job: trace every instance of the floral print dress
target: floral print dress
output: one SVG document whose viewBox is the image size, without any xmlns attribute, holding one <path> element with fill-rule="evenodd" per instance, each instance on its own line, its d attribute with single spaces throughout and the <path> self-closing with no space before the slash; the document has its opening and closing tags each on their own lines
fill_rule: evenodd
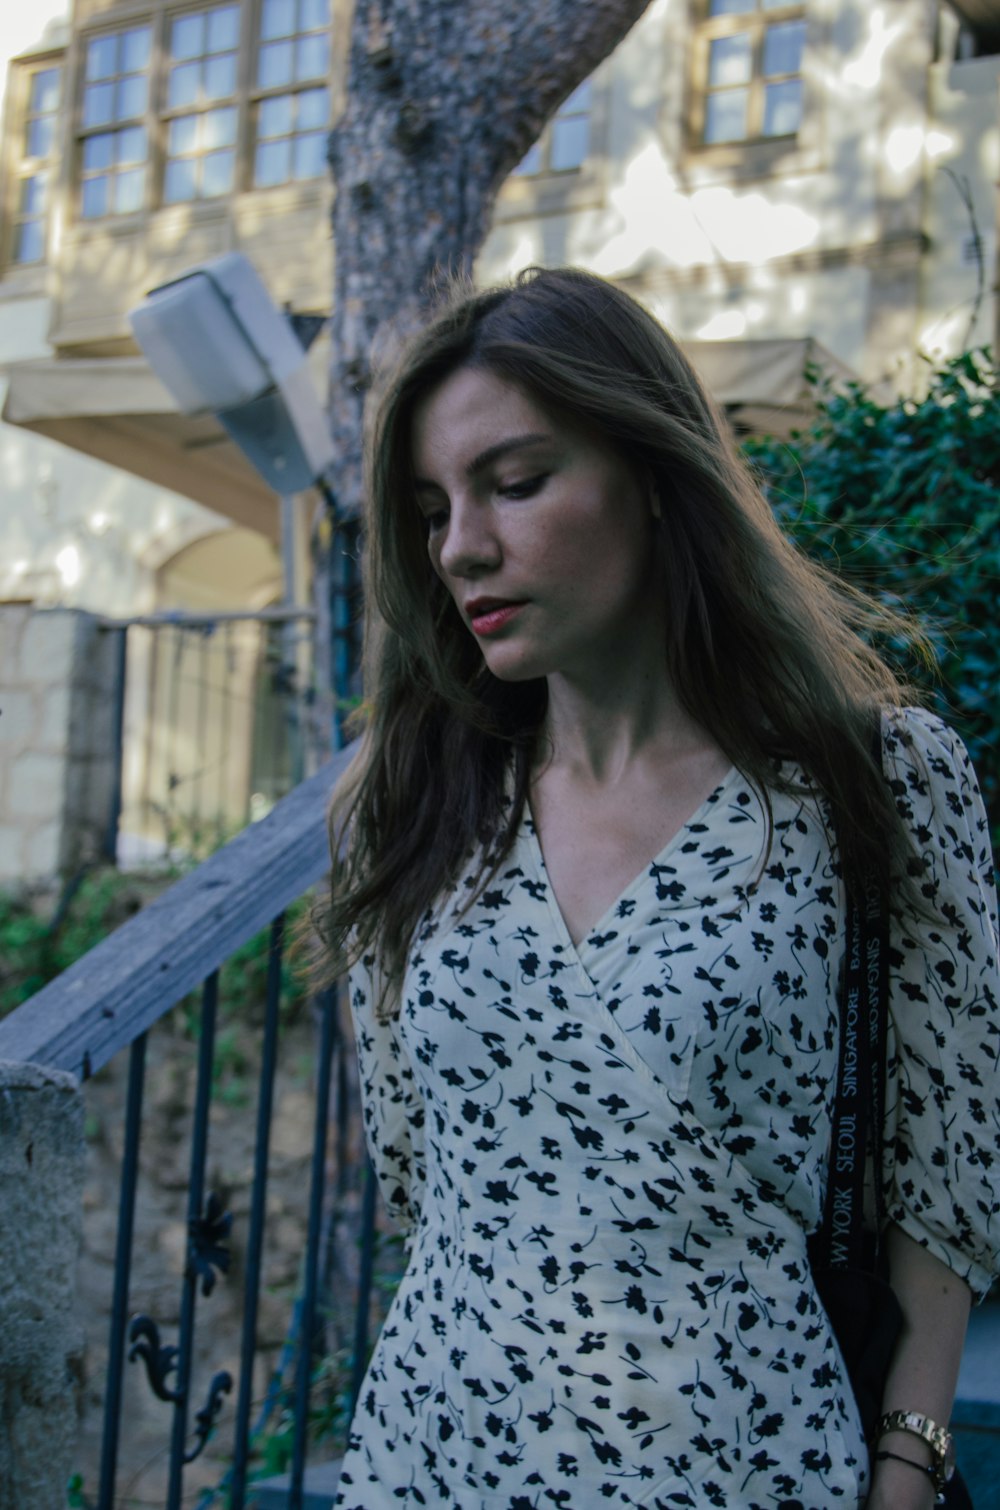
<svg viewBox="0 0 1000 1510">
<path fill-rule="evenodd" d="M 837 1058 L 838 982 L 843 952 L 844 893 L 817 801 L 776 792 L 770 850 L 760 801 L 735 769 L 575 948 L 557 907 L 529 815 L 507 860 L 469 910 L 456 907 L 462 885 L 423 926 L 412 951 L 398 1021 L 377 1023 L 372 961 L 351 976 L 369 1148 L 389 1207 L 410 1230 L 409 1262 L 361 1391 L 336 1502 L 344 1510 L 437 1506 L 461 1510 L 597 1510 L 608 1507 L 827 1510 L 864 1504 L 869 1462 L 841 1358 L 810 1278 L 805 1245 L 821 1214 Z M 911 709 L 885 722 L 886 771 L 927 866 L 941 927 L 892 933 L 887 1198 L 890 1217 L 982 1294 L 997 1270 L 1000 1127 L 995 1075 L 1000 1052 L 995 903 L 988 829 L 974 776 L 959 740 L 933 716 Z"/>
</svg>

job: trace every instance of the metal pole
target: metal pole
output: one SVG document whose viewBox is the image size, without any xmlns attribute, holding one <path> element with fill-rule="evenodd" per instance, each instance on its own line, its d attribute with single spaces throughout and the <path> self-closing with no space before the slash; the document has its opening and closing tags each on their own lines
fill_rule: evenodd
<svg viewBox="0 0 1000 1510">
<path fill-rule="evenodd" d="M 281 681 L 285 703 L 285 717 L 288 733 L 291 781 L 294 787 L 303 779 L 302 737 L 300 716 L 301 672 L 299 649 L 299 625 L 289 616 L 284 626 L 282 636 L 282 660 L 285 673 Z M 296 494 L 287 494 L 280 497 L 281 532 L 281 547 L 284 587 L 284 607 L 290 611 L 297 607 L 299 592 L 299 578 L 297 557 Z"/>
</svg>

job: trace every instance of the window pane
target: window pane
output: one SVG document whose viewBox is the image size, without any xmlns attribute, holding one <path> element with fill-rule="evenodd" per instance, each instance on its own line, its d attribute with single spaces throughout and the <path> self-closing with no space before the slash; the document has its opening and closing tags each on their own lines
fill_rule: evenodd
<svg viewBox="0 0 1000 1510">
<path fill-rule="evenodd" d="M 115 136 L 111 133 L 102 133 L 85 139 L 83 143 L 82 164 L 85 172 L 100 172 L 110 168 L 114 160 Z"/>
<path fill-rule="evenodd" d="M 324 127 L 329 123 L 329 108 L 328 89 L 303 90 L 298 96 L 298 107 L 297 124 L 300 131 Z"/>
<path fill-rule="evenodd" d="M 15 253 L 15 261 L 22 263 L 34 262 L 42 260 L 44 252 L 43 222 L 39 221 L 29 221 L 20 226 Z"/>
<path fill-rule="evenodd" d="M 219 56 L 210 58 L 205 62 L 203 75 L 204 93 L 207 99 L 225 98 L 234 95 L 236 87 L 236 54 L 224 54 Z"/>
<path fill-rule="evenodd" d="M 169 160 L 165 167 L 163 196 L 165 203 L 187 202 L 196 198 L 196 179 L 197 159 Z"/>
<path fill-rule="evenodd" d="M 542 165 L 540 144 L 535 143 L 529 150 L 514 171 L 514 176 L 531 176 L 540 173 Z"/>
<path fill-rule="evenodd" d="M 194 152 L 197 148 L 198 116 L 189 115 L 176 118 L 169 123 L 167 137 L 167 150 L 169 155 L 173 157 Z"/>
<path fill-rule="evenodd" d="M 747 136 L 746 119 L 748 92 L 745 88 L 708 96 L 706 103 L 705 132 L 704 140 L 709 143 L 743 140 Z"/>
<path fill-rule="evenodd" d="M 294 0 L 264 0 L 261 22 L 261 37 L 266 40 L 294 35 L 296 29 L 296 24 Z"/>
<path fill-rule="evenodd" d="M 115 180 L 115 209 L 117 213 L 133 213 L 141 209 L 143 204 L 144 169 L 139 168 L 120 173 Z"/>
<path fill-rule="evenodd" d="M 179 65 L 171 71 L 168 86 L 168 107 L 173 108 L 190 106 L 199 100 L 201 63 L 196 61 Z"/>
<path fill-rule="evenodd" d="M 94 218 L 104 216 L 107 212 L 109 179 L 105 176 L 84 180 L 82 187 L 82 214 L 84 218 Z"/>
<path fill-rule="evenodd" d="M 319 29 L 329 25 L 330 15 L 329 0 L 300 0 L 299 19 L 299 29 L 303 31 Z"/>
<path fill-rule="evenodd" d="M 801 123 L 802 109 L 802 81 L 798 79 L 767 85 L 765 91 L 765 106 L 763 132 L 764 136 L 792 135 L 797 132 Z"/>
<path fill-rule="evenodd" d="M 232 145 L 236 141 L 237 111 L 234 106 L 207 112 L 202 118 L 202 148 L 211 149 Z"/>
<path fill-rule="evenodd" d="M 150 55 L 151 31 L 150 27 L 141 27 L 125 32 L 122 38 L 122 51 L 120 71 L 124 73 L 142 72 L 148 67 Z"/>
<path fill-rule="evenodd" d="M 46 182 L 46 174 L 39 173 L 22 180 L 20 200 L 20 210 L 23 215 L 39 215 L 44 211 Z"/>
<path fill-rule="evenodd" d="M 325 77 L 329 70 L 329 36 L 323 32 L 313 35 L 300 38 L 297 43 L 297 59 L 296 80 Z"/>
<path fill-rule="evenodd" d="M 301 180 L 324 177 L 326 171 L 325 151 L 326 143 L 326 133 L 312 133 L 297 137 L 294 142 L 294 165 L 293 172 L 295 180 Z"/>
<path fill-rule="evenodd" d="M 235 155 L 231 149 L 207 154 L 202 162 L 202 196 L 213 197 L 228 193 L 233 185 Z"/>
<path fill-rule="evenodd" d="M 117 47 L 118 38 L 114 35 L 94 39 L 88 45 L 87 52 L 86 77 L 88 81 L 108 78 L 116 74 Z"/>
<path fill-rule="evenodd" d="M 279 86 L 293 82 L 293 45 L 289 41 L 265 44 L 260 50 L 258 65 L 258 84 L 262 87 L 266 88 Z"/>
<path fill-rule="evenodd" d="M 117 160 L 119 164 L 131 164 L 144 162 L 146 157 L 146 134 L 144 129 L 134 127 L 123 130 L 117 134 Z"/>
<path fill-rule="evenodd" d="M 800 73 L 805 30 L 805 22 L 798 21 L 774 25 L 767 28 L 765 35 L 763 70 L 765 77 L 783 74 Z"/>
<path fill-rule="evenodd" d="M 58 108 L 59 96 L 60 71 L 57 67 L 39 71 L 32 78 L 30 94 L 30 110 L 34 115 L 54 111 Z"/>
<path fill-rule="evenodd" d="M 591 107 L 592 87 L 591 79 L 587 79 L 580 84 L 560 107 L 558 114 L 589 111 Z"/>
<path fill-rule="evenodd" d="M 751 79 L 752 61 L 751 38 L 749 33 L 739 33 L 734 36 L 714 39 L 710 46 L 709 69 L 709 88 L 717 88 L 746 83 Z"/>
<path fill-rule="evenodd" d="M 586 158 L 589 138 L 589 121 L 584 115 L 562 119 L 557 116 L 552 125 L 550 164 L 553 171 L 561 171 L 578 168 Z"/>
<path fill-rule="evenodd" d="M 114 84 L 96 84 L 86 86 L 84 91 L 83 114 L 83 126 L 87 127 L 106 124 L 114 119 L 114 98 L 115 88 Z"/>
<path fill-rule="evenodd" d="M 118 86 L 118 98 L 117 119 L 133 119 L 145 114 L 147 98 L 147 80 L 145 76 L 140 75 L 120 79 Z"/>
<path fill-rule="evenodd" d="M 27 136 L 25 155 L 29 157 L 47 157 L 50 151 L 55 127 L 55 117 L 50 115 L 34 119 L 29 122 Z"/>
<path fill-rule="evenodd" d="M 234 50 L 238 47 L 239 25 L 239 6 L 230 5 L 218 8 L 208 13 L 208 26 L 207 51 L 212 54 L 230 50 Z"/>
<path fill-rule="evenodd" d="M 263 142 L 258 144 L 255 161 L 255 183 L 259 186 L 268 186 L 285 182 L 289 179 L 290 142 L 286 139 L 272 142 Z"/>
<path fill-rule="evenodd" d="M 204 27 L 204 17 L 201 13 L 177 18 L 172 25 L 170 55 L 176 61 L 188 60 L 200 56 L 203 51 Z"/>
<path fill-rule="evenodd" d="M 258 136 L 263 139 L 289 135 L 293 128 L 293 96 L 285 95 L 263 100 L 260 105 L 258 119 Z"/>
<path fill-rule="evenodd" d="M 755 8 L 755 0 L 710 0 L 709 15 L 713 16 L 752 12 Z M 781 3 L 788 3 L 788 0 L 781 0 Z"/>
</svg>

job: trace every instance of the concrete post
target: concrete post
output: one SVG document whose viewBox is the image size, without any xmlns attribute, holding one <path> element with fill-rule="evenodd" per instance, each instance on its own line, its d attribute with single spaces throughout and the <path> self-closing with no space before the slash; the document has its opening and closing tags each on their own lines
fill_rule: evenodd
<svg viewBox="0 0 1000 1510">
<path fill-rule="evenodd" d="M 105 629 L 94 616 L 78 610 L 37 610 L 27 604 L 0 604 L 0 886 L 47 885 L 101 856 L 107 849 L 110 817 L 116 798 L 119 753 L 117 717 L 122 629 Z"/>
<path fill-rule="evenodd" d="M 0 1061 L 0 1506 L 15 1510 L 59 1510 L 66 1502 L 66 1484 L 73 1470 L 80 1405 L 83 1333 L 74 1311 L 76 1268 L 81 1239 L 84 1153 L 82 1094 L 73 1075 L 33 1065 Z"/>
</svg>

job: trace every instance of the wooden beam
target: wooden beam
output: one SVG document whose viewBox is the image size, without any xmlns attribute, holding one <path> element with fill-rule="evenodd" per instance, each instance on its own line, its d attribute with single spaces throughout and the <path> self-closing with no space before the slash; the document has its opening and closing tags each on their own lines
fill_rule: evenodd
<svg viewBox="0 0 1000 1510">
<path fill-rule="evenodd" d="M 32 1063 L 69 1071 L 84 1078 L 98 1070 L 159 1018 L 330 869 L 325 813 L 334 786 L 358 748 L 353 743 L 278 803 L 267 817 L 246 829 L 88 953 L 0 1023 L 0 1060 Z"/>
</svg>

